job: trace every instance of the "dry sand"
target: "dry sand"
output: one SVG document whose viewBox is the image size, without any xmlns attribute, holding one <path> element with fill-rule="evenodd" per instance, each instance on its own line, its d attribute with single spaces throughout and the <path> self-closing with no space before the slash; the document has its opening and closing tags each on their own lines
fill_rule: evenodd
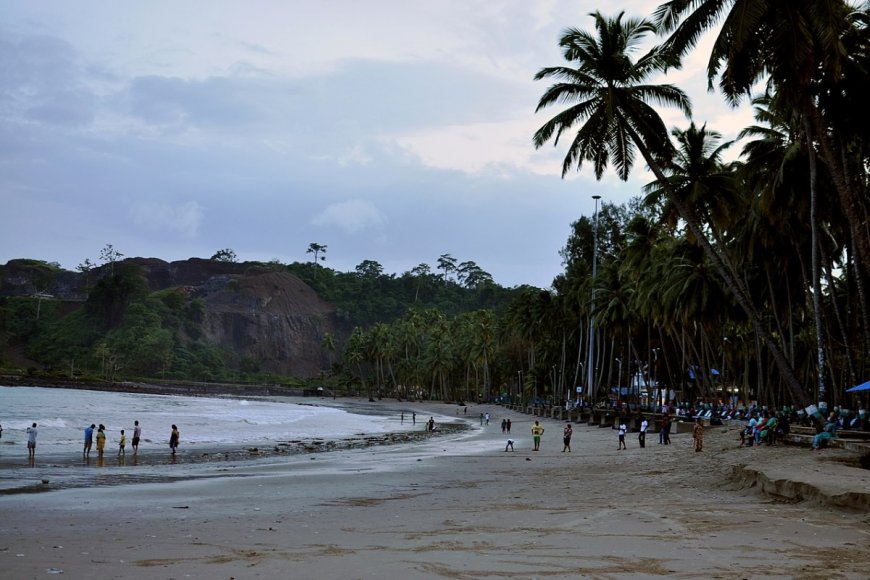
<svg viewBox="0 0 870 580">
<path fill-rule="evenodd" d="M 424 442 L 362 450 L 346 450 L 289 458 L 234 462 L 212 466 L 195 480 L 75 489 L 0 497 L 0 578 L 12 580 L 52 576 L 95 579 L 270 578 L 330 579 L 391 578 L 870 578 L 870 527 L 868 471 L 846 465 L 849 455 L 836 449 L 817 454 L 798 447 L 737 448 L 737 427 L 708 428 L 704 453 L 693 453 L 689 434 L 672 435 L 672 446 L 660 446 L 652 433 L 644 450 L 638 447 L 636 434 L 627 435 L 628 451 L 617 451 L 616 431 L 577 424 L 571 453 L 561 453 L 561 422 L 546 420 L 541 452 L 531 452 L 531 417 L 492 406 L 470 406 L 467 418 L 476 428 L 471 434 L 436 437 Z M 415 405 L 419 419 L 435 413 L 455 415 L 455 406 L 423 403 Z M 505 452 L 500 420 L 512 418 L 516 452 Z M 760 494 L 759 483 L 803 501 Z M 476 419 L 479 412 L 491 412 L 491 425 L 481 430 Z M 830 505 L 837 498 L 849 507 Z"/>
</svg>

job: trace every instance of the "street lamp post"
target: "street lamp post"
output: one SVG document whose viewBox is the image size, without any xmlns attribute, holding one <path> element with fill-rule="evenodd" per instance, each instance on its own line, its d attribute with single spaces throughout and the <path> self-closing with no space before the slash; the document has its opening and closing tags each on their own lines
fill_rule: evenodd
<svg viewBox="0 0 870 580">
<path fill-rule="evenodd" d="M 652 352 L 654 358 L 653 367 L 653 374 L 652 381 L 653 383 L 652 388 L 656 390 L 653 392 L 660 392 L 659 385 L 657 379 L 657 354 L 660 349 L 655 347 Z M 648 386 L 648 393 L 650 389 L 650 386 Z"/>
<path fill-rule="evenodd" d="M 596 290 L 595 285 L 597 273 L 598 229 L 598 203 L 601 198 L 601 195 L 592 195 L 595 206 L 593 220 L 593 249 L 592 272 L 592 291 L 589 322 L 588 337 L 587 382 L 588 394 L 590 401 L 594 400 L 593 372 L 594 364 L 594 323 Z"/>
</svg>

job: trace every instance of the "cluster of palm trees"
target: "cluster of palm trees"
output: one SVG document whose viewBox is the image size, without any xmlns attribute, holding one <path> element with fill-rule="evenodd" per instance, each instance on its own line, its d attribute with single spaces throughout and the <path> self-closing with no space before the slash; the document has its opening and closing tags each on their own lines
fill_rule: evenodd
<svg viewBox="0 0 870 580">
<path fill-rule="evenodd" d="M 839 0 L 673 0 L 660 5 L 652 20 L 594 15 L 595 33 L 568 28 L 560 42 L 567 65 L 541 69 L 535 79 L 554 79 L 539 101 L 537 111 L 556 105 L 566 105 L 534 134 L 535 147 L 570 136 L 562 174 L 589 163 L 600 180 L 609 166 L 625 181 L 639 156 L 656 178 L 645 190 L 644 209 L 635 211 L 614 243 L 614 260 L 593 283 L 576 255 L 556 288 L 561 296 L 575 296 L 578 311 L 585 303 L 575 289 L 594 283 L 610 297 L 593 319 L 594 324 L 628 346 L 643 337 L 645 355 L 656 344 L 682 381 L 686 366 L 711 369 L 714 351 L 725 349 L 723 337 L 741 337 L 744 352 L 731 355 L 747 382 L 751 376 L 766 393 L 800 405 L 837 398 L 842 386 L 856 383 L 865 370 L 870 350 L 870 306 L 865 295 L 870 267 L 870 228 L 868 198 L 867 104 L 870 3 L 855 5 Z M 648 83 L 652 76 L 676 68 L 702 35 L 719 26 L 707 69 L 711 89 L 716 82 L 725 99 L 735 105 L 761 87 L 754 101 L 758 124 L 740 134 L 748 140 L 740 162 L 724 164 L 719 134 L 701 125 L 668 131 L 655 107 L 674 106 L 691 118 L 690 101 L 680 87 Z M 652 34 L 662 34 L 663 43 L 635 58 L 639 43 Z"/>
<path fill-rule="evenodd" d="M 375 394 L 409 399 L 472 400 L 490 396 L 492 383 L 491 372 L 496 344 L 496 317 L 492 310 L 481 310 L 462 314 L 450 320 L 441 311 L 431 308 L 424 310 L 412 309 L 402 318 L 392 323 L 377 323 L 367 330 L 356 326 L 345 344 L 343 354 L 344 371 L 352 383 L 360 385 L 370 398 Z"/>
<path fill-rule="evenodd" d="M 478 311 L 448 319 L 437 310 L 411 311 L 400 321 L 355 330 L 344 348 L 344 368 L 353 382 L 386 395 L 457 400 L 508 394 L 515 398 L 561 401 L 575 396 L 577 386 L 599 398 L 613 395 L 612 386 L 659 384 L 690 398 L 759 400 L 768 405 L 848 402 L 842 390 L 866 379 L 870 360 L 870 302 L 866 299 L 870 259 L 870 204 L 868 190 L 870 118 L 863 110 L 870 101 L 870 3 L 852 4 L 839 0 L 672 0 L 661 5 L 649 20 L 593 13 L 594 32 L 568 28 L 560 40 L 566 65 L 544 68 L 535 77 L 555 81 L 541 96 L 537 110 L 563 107 L 534 134 L 535 147 L 570 139 L 561 173 L 591 165 L 598 180 L 611 167 L 623 181 L 641 160 L 656 177 L 627 205 L 603 204 L 597 219 L 579 218 L 562 254 L 566 268 L 549 291 L 526 287 L 504 312 Z M 714 129 L 692 121 L 689 97 L 677 86 L 649 83 L 652 77 L 675 68 L 705 32 L 717 34 L 708 63 L 708 79 L 732 105 L 751 98 L 757 122 L 740 133 L 740 161 L 725 162 L 723 155 L 731 146 Z M 687 115 L 687 127 L 668 130 L 657 109 L 672 105 Z M 661 44 L 637 56 L 641 43 L 660 34 Z M 594 228 L 598 227 L 598 271 L 592 278 Z"/>
</svg>

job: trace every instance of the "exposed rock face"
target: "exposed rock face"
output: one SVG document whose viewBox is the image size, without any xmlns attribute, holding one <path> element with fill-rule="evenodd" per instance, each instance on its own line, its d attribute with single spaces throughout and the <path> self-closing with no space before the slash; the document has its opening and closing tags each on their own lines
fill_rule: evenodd
<svg viewBox="0 0 870 580">
<path fill-rule="evenodd" d="M 286 375 L 312 377 L 329 367 L 331 355 L 320 344 L 326 332 L 334 335 L 339 345 L 350 331 L 349 325 L 341 323 L 333 305 L 323 300 L 307 285 L 291 274 L 274 270 L 259 264 L 232 263 L 192 258 L 184 261 L 168 262 L 154 258 L 131 258 L 123 262 L 136 264 L 143 270 L 151 292 L 181 286 L 191 295 L 202 299 L 205 304 L 202 326 L 203 338 L 207 342 L 232 349 L 242 357 L 257 361 L 261 370 Z M 14 260 L 3 266 L 0 278 L 0 296 L 33 296 L 40 292 L 59 300 L 84 302 L 87 298 L 87 288 L 109 273 L 109 265 L 94 269 L 87 275 L 77 272 L 55 271 L 24 261 Z"/>
<path fill-rule="evenodd" d="M 339 330 L 334 307 L 321 299 L 313 290 L 294 276 L 280 272 L 266 272 L 227 280 L 222 289 L 212 288 L 203 294 L 206 305 L 203 333 L 208 342 L 232 348 L 238 353 L 258 361 L 262 369 L 281 374 L 310 377 L 329 366 L 328 354 L 320 344 L 325 333 L 336 334 Z"/>
</svg>

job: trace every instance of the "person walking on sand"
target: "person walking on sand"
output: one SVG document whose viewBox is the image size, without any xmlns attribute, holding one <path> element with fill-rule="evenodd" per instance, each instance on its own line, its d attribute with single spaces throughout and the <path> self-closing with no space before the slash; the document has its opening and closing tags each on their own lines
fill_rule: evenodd
<svg viewBox="0 0 870 580">
<path fill-rule="evenodd" d="M 37 429 L 37 423 L 33 422 L 31 427 L 26 428 L 27 439 L 28 459 L 32 465 L 35 460 L 35 453 L 38 430 Z"/>
<path fill-rule="evenodd" d="M 104 456 L 104 452 L 106 443 L 106 436 L 104 430 L 105 428 L 103 424 L 100 424 L 97 432 L 96 439 L 96 443 L 98 455 L 98 460 L 102 460 Z"/>
<path fill-rule="evenodd" d="M 484 413 L 481 412 L 479 416 L 480 423 L 480 427 L 484 425 Z"/>
<path fill-rule="evenodd" d="M 169 441 L 169 445 L 173 456 L 176 454 L 176 450 L 179 444 L 180 436 L 177 426 L 173 424 L 171 433 Z"/>
<path fill-rule="evenodd" d="M 126 444 L 127 438 L 126 440 L 125 430 L 122 429 L 120 432 L 119 447 L 118 457 L 126 457 Z"/>
<path fill-rule="evenodd" d="M 485 416 L 485 425 L 489 426 L 490 417 L 489 413 L 486 413 Z"/>
<path fill-rule="evenodd" d="M 648 421 L 645 416 L 641 415 L 641 420 L 640 431 L 638 437 L 640 449 L 645 447 L 645 436 L 649 425 Z"/>
<path fill-rule="evenodd" d="M 540 447 L 541 437 L 545 430 L 543 426 L 536 420 L 534 424 L 531 429 L 533 440 L 534 446 L 533 451 L 539 451 Z"/>
<path fill-rule="evenodd" d="M 703 441 L 704 431 L 703 420 L 699 417 L 693 427 L 692 435 L 694 443 L 694 448 L 695 452 L 701 452 L 703 448 Z"/>
<path fill-rule="evenodd" d="M 570 422 L 566 422 L 563 432 L 563 448 L 562 452 L 571 452 L 571 448 L 570 444 L 573 433 L 573 429 Z"/>
<path fill-rule="evenodd" d="M 627 449 L 625 441 L 625 436 L 627 429 L 625 421 L 621 419 L 619 423 L 618 430 L 618 439 L 619 443 L 618 450 L 622 450 Z"/>
<path fill-rule="evenodd" d="M 506 429 L 508 434 L 511 432 L 511 428 L 512 424 L 511 419 L 507 419 L 506 425 Z"/>
<path fill-rule="evenodd" d="M 138 449 L 141 436 L 141 428 L 137 419 L 134 423 L 134 430 L 132 439 L 131 443 L 133 451 L 133 455 L 136 456 L 138 452 Z"/>
<path fill-rule="evenodd" d="M 84 433 L 84 442 L 83 455 L 88 457 L 92 448 L 94 431 L 96 425 L 92 423 L 89 427 L 85 428 Z"/>
<path fill-rule="evenodd" d="M 413 412 L 412 415 L 412 425 L 415 425 L 416 423 L 416 412 Z"/>
<path fill-rule="evenodd" d="M 669 439 L 670 432 L 671 420 L 668 414 L 666 412 L 662 418 L 661 422 L 660 431 L 660 439 L 659 444 L 663 444 L 666 445 L 670 444 L 670 437 Z"/>
<path fill-rule="evenodd" d="M 507 424 L 506 419 L 503 419 L 501 423 L 501 429 L 502 433 L 506 433 L 506 426 Z"/>
</svg>

